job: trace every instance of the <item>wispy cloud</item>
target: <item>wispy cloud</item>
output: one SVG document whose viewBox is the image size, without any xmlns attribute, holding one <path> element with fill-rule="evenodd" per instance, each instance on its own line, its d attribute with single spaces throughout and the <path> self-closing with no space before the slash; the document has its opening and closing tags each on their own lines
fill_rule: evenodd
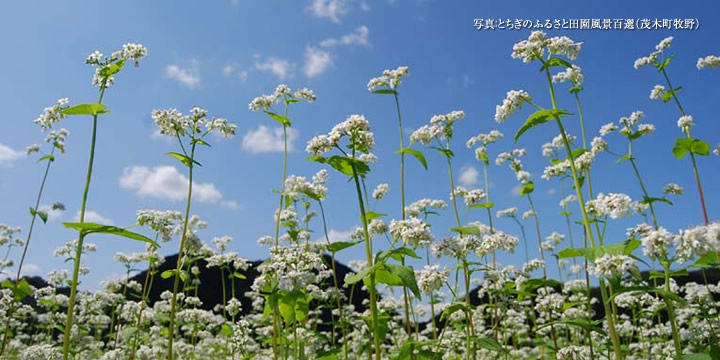
<svg viewBox="0 0 720 360">
<path fill-rule="evenodd" d="M 174 201 L 179 201 L 185 199 L 187 195 L 187 189 L 189 181 L 187 177 L 180 173 L 176 167 L 172 166 L 160 166 L 154 167 L 140 166 L 124 167 L 123 174 L 119 180 L 120 187 L 129 190 L 134 190 L 138 196 L 156 198 Z M 222 194 L 212 183 L 203 183 L 193 182 L 193 200 L 206 203 L 216 203 L 224 198 Z"/>
<path fill-rule="evenodd" d="M 165 71 L 167 77 L 171 79 L 175 80 L 188 87 L 192 89 L 199 87 L 201 80 L 199 72 L 197 66 L 197 62 L 194 58 L 190 62 L 191 67 L 185 68 L 180 66 L 176 64 L 171 64 L 166 66 Z"/>
<path fill-rule="evenodd" d="M 247 81 L 249 74 L 249 69 L 246 69 L 237 64 L 226 64 L 222 69 L 223 76 L 227 78 L 235 78 L 239 79 L 243 83 Z"/>
<path fill-rule="evenodd" d="M 340 17 L 346 14 L 349 10 L 349 6 L 350 0 L 311 0 L 310 4 L 308 8 L 313 16 L 320 18 L 326 18 L 335 23 L 341 23 Z"/>
<path fill-rule="evenodd" d="M 15 150 L 5 145 L 0 143 L 0 165 L 11 165 L 18 159 L 20 158 L 25 154 L 21 151 Z"/>
<path fill-rule="evenodd" d="M 368 47 L 370 46 L 369 39 L 369 29 L 366 25 L 362 25 L 358 27 L 351 33 L 344 35 L 339 38 L 329 38 L 324 40 L 320 42 L 320 46 L 325 47 L 333 47 L 339 45 L 355 45 Z"/>
<path fill-rule="evenodd" d="M 474 185 L 478 183 L 479 171 L 473 166 L 466 166 L 462 168 L 458 177 L 458 182 L 466 186 L 470 186 Z"/>
<path fill-rule="evenodd" d="M 311 78 L 319 75 L 326 71 L 332 63 L 331 54 L 327 51 L 315 48 L 308 46 L 305 52 L 305 62 L 303 68 L 305 75 L 309 78 Z"/>
<path fill-rule="evenodd" d="M 86 210 L 84 220 L 84 222 L 101 224 L 104 225 L 114 225 L 114 221 L 111 219 L 103 216 L 97 212 L 88 210 Z M 78 210 L 75 215 L 73 219 L 74 221 L 79 222 L 80 220 L 80 211 Z"/>
<path fill-rule="evenodd" d="M 261 124 L 256 130 L 250 130 L 243 136 L 242 143 L 242 148 L 247 151 L 254 154 L 260 153 L 277 152 L 283 152 L 284 148 L 283 133 L 283 129 L 280 127 L 270 128 Z M 288 151 L 292 151 L 294 142 L 298 136 L 298 131 L 293 128 L 287 128 L 288 144 Z"/>
<path fill-rule="evenodd" d="M 277 76 L 280 80 L 284 80 L 287 78 L 292 76 L 292 73 L 296 65 L 288 60 L 280 58 L 274 57 L 270 57 L 263 61 L 255 61 L 254 66 L 257 70 L 262 71 L 269 72 Z"/>
</svg>

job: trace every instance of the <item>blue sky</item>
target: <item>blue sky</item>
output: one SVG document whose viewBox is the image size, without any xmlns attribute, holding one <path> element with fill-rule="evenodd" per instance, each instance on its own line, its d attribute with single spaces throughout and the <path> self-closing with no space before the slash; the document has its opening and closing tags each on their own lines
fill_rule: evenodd
<svg viewBox="0 0 720 360">
<path fill-rule="evenodd" d="M 0 29 L 4 36 L 5 56 L 0 57 L 0 94 L 4 111 L 0 136 L 0 222 L 26 228 L 30 220 L 27 209 L 36 194 L 43 168 L 18 152 L 45 137 L 31 121 L 58 98 L 69 97 L 72 104 L 94 102 L 97 94 L 90 84 L 93 69 L 83 63 L 86 55 L 97 49 L 108 54 L 129 41 L 147 45 L 150 54 L 138 68 L 125 68 L 104 99 L 112 113 L 100 118 L 96 165 L 87 209 L 120 227 L 134 223 L 136 209 L 182 209 L 184 197 L 169 187 L 185 169 L 164 154 L 177 146 L 153 135 L 152 109 L 174 107 L 185 113 L 195 104 L 238 124 L 238 135 L 232 140 L 213 139 L 213 149 L 203 149 L 197 157 L 203 165 L 195 176 L 203 191 L 191 211 L 209 221 L 209 228 L 200 234 L 206 240 L 225 234 L 235 237 L 231 249 L 250 259 L 264 258 L 267 250 L 256 244 L 256 238 L 273 232 L 272 215 L 278 201 L 270 189 L 279 187 L 281 155 L 273 141 L 275 123 L 261 114 L 251 112 L 246 105 L 257 95 L 272 92 L 278 83 L 314 89 L 318 102 L 293 106 L 290 115 L 297 133 L 289 159 L 289 173 L 311 177 L 319 165 L 305 161 L 304 143 L 354 113 L 364 114 L 373 124 L 379 159 L 368 179 L 369 188 L 386 181 L 393 191 L 376 209 L 399 218 L 397 131 L 392 98 L 369 94 L 365 83 L 387 69 L 407 64 L 412 72 L 400 88 L 405 127 L 412 130 L 428 122 L 430 116 L 462 108 L 467 117 L 457 124 L 454 163 L 458 177 L 467 169 L 483 170 L 463 144 L 471 136 L 497 128 L 507 136 L 491 153 L 513 149 L 511 138 L 531 110 L 522 110 L 501 126 L 493 121 L 495 107 L 510 89 L 525 89 L 542 105 L 550 106 L 546 83 L 536 67 L 509 58 L 513 44 L 528 37 L 529 30 L 479 31 L 472 27 L 474 18 L 544 19 L 549 18 L 698 18 L 702 26 L 694 31 L 550 31 L 549 35 L 567 35 L 584 44 L 577 63 L 585 74 L 583 101 L 590 134 L 595 134 L 599 126 L 641 109 L 658 132 L 637 142 L 635 153 L 651 194 L 659 195 L 666 182 L 684 185 L 687 194 L 675 200 L 675 207 L 658 205 L 660 222 L 673 231 L 700 223 L 702 219 L 689 161 L 677 161 L 670 152 L 675 138 L 682 135 L 675 124 L 679 115 L 676 106 L 648 99 L 650 88 L 663 80 L 653 69 L 632 69 L 634 60 L 651 52 L 657 42 L 669 35 L 676 37 L 670 52 L 678 54 L 668 70 L 675 84 L 684 86 L 679 96 L 696 123 L 694 134 L 716 146 L 720 128 L 712 104 L 717 101 L 718 70 L 696 70 L 697 57 L 719 53 L 720 5 L 710 1 L 663 4 L 647 1 L 569 2 L 445 2 L 426 0 L 385 1 L 333 0 L 272 1 L 238 0 L 206 2 L 153 1 L 99 2 L 4 2 L 0 7 L 4 17 Z M 67 265 L 52 256 L 53 249 L 74 237 L 73 231 L 62 228 L 61 221 L 72 221 L 80 205 L 91 127 L 90 118 L 68 118 L 60 125 L 69 129 L 68 152 L 53 165 L 43 203 L 64 202 L 68 211 L 37 227 L 30 249 L 28 273 L 42 274 Z M 543 237 L 554 231 L 565 232 L 564 220 L 559 214 L 560 184 L 539 179 L 546 162 L 539 149 L 557 133 L 554 125 L 533 129 L 517 146 L 527 148 L 526 167 L 534 176 Z M 429 172 L 410 160 L 407 169 L 407 202 L 424 197 L 448 199 L 449 187 L 443 157 L 428 151 Z M 330 229 L 340 238 L 358 224 L 358 212 L 351 187 L 339 174 L 331 174 L 328 208 Z M 83 259 L 92 271 L 83 284 L 94 288 L 99 281 L 124 271 L 110 260 L 115 252 L 141 251 L 142 245 L 117 238 L 92 237 L 99 250 Z M 615 158 L 605 154 L 594 166 L 596 192 L 623 192 L 640 199 L 640 190 L 627 163 L 615 165 Z M 491 166 L 491 197 L 499 209 L 514 206 L 527 211 L 527 200 L 514 194 L 515 179 L 509 168 Z M 710 218 L 718 219 L 720 157 L 698 158 Z M 625 229 L 643 220 L 636 217 L 611 223 L 608 242 L 622 241 Z M 437 237 L 445 235 L 453 220 L 449 210 L 432 222 Z M 134 172 L 156 176 L 137 179 L 146 192 L 121 181 Z M 506 265 L 523 263 L 522 248 L 515 255 L 503 254 L 499 260 Z M 574 110 L 574 101 L 561 89 L 559 106 Z M 621 154 L 626 144 L 616 135 L 610 138 L 611 149 Z M 496 223 L 507 232 L 518 233 L 514 223 L 503 218 Z M 343 253 L 341 259 L 363 258 L 360 247 Z M 567 119 L 569 132 L 580 135 L 576 116 Z M 177 242 L 164 245 L 162 253 L 176 253 Z M 469 220 L 486 220 L 484 213 L 471 213 Z M 535 243 L 531 222 L 526 222 L 531 245 Z M 252 131 L 255 141 L 242 141 Z M 483 186 L 479 178 L 468 187 Z"/>
</svg>

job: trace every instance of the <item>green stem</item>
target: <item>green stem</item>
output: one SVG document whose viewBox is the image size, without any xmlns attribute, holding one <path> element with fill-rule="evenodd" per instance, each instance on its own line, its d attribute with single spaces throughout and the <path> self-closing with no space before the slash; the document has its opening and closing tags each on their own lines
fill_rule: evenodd
<svg viewBox="0 0 720 360">
<path fill-rule="evenodd" d="M 676 318 L 675 313 L 674 306 L 671 300 L 664 296 L 664 299 L 667 309 L 669 320 L 670 320 L 674 346 L 676 355 L 674 357 L 678 359 L 682 357 L 682 349 L 680 337 Z M 670 263 L 665 261 L 663 265 L 664 269 L 664 273 L 665 281 L 664 287 L 666 292 L 670 293 Z"/>
<path fill-rule="evenodd" d="M 343 338 L 343 344 L 344 358 L 347 359 L 349 351 L 348 347 L 346 326 L 344 320 L 340 295 L 342 292 L 338 284 L 335 256 L 334 251 L 331 255 L 331 265 L 333 272 L 333 281 L 335 289 L 338 293 L 336 296 L 336 304 L 338 311 L 339 320 L 341 324 L 341 330 Z M 328 232 L 326 218 L 323 205 L 321 200 L 318 200 L 319 207 L 321 212 L 321 216 L 323 224 L 323 228 L 327 243 L 330 244 L 329 234 Z M 335 345 L 335 332 L 333 329 L 332 336 L 332 341 Z"/>
<path fill-rule="evenodd" d="M 86 233 L 80 230 L 74 258 L 73 275 L 72 275 L 70 296 L 68 305 L 66 321 L 63 338 L 63 360 L 68 360 L 70 353 L 70 338 L 72 326 L 77 289 L 81 256 L 82 252 L 83 244 Z M 92 174 L 94 159 L 97 130 L 97 113 L 93 117 L 93 122 L 90 151 L 86 175 L 86 179 L 82 199 L 80 213 L 79 222 L 84 224 L 87 201 Z M 103 79 L 100 89 L 100 95 L 97 103 L 101 105 L 104 94 L 107 79 Z"/>
<path fill-rule="evenodd" d="M 353 164 L 352 168 L 354 181 L 356 186 L 356 190 L 360 209 L 363 226 L 363 232 L 365 240 L 365 246 L 368 268 L 372 270 L 373 264 L 373 260 L 372 245 L 365 214 L 365 209 L 362 192 L 360 185 L 360 181 L 355 168 Z M 378 324 L 377 304 L 375 284 L 375 275 L 373 271 L 371 271 L 369 276 L 370 282 L 369 290 L 370 294 L 370 305 L 372 324 L 372 331 L 375 353 L 375 360 L 381 360 L 381 346 L 380 339 L 377 333 Z"/>
<path fill-rule="evenodd" d="M 168 360 L 173 360 L 173 346 L 175 327 L 175 314 L 177 303 L 177 294 L 179 287 L 180 277 L 180 273 L 182 270 L 184 248 L 187 236 L 187 232 L 192 195 L 193 179 L 193 163 L 196 144 L 194 141 L 191 148 L 190 157 L 188 189 L 183 228 L 174 277 L 173 290 L 173 295 L 171 299 L 171 303 L 169 324 L 168 347 Z"/>
<path fill-rule="evenodd" d="M 575 161 L 567 134 L 560 118 L 556 116 L 555 118 L 567 152 L 574 184 L 580 207 L 583 220 L 583 225 L 586 231 L 591 246 L 595 248 L 595 241 L 590 226 L 589 218 L 586 210 L 585 203 L 579 180 L 578 172 L 575 165 Z M 604 279 L 600 279 L 600 287 L 603 305 L 605 309 L 607 317 L 608 327 L 613 346 L 613 350 L 616 360 L 623 359 L 620 347 L 620 341 L 616 331 L 612 314 L 608 301 L 607 292 L 605 285 Z M 553 109 L 557 109 L 557 105 L 556 98 L 549 69 L 546 67 L 545 72 L 550 92 Z"/>
</svg>

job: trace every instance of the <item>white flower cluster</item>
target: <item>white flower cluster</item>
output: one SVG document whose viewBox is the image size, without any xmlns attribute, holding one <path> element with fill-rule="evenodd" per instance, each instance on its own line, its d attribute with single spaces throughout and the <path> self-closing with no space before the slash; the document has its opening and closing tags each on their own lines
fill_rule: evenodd
<svg viewBox="0 0 720 360">
<path fill-rule="evenodd" d="M 589 273 L 599 278 L 608 278 L 618 276 L 622 276 L 629 273 L 638 271 L 638 267 L 635 260 L 629 256 L 620 254 L 616 255 L 606 254 L 595 259 L 595 262 L 594 266 L 588 269 Z"/>
<path fill-rule="evenodd" d="M 683 187 L 675 183 L 669 183 L 663 188 L 663 192 L 664 194 L 677 195 L 682 195 L 684 190 Z"/>
<path fill-rule="evenodd" d="M 563 71 L 556 74 L 552 77 L 552 83 L 562 83 L 567 81 L 571 82 L 573 86 L 581 86 L 584 80 L 584 77 L 579 66 L 575 65 L 571 65 L 573 66 L 567 68 Z"/>
<path fill-rule="evenodd" d="M 456 121 L 464 118 L 465 115 L 463 111 L 459 110 L 455 110 L 449 113 L 443 114 L 433 115 L 430 120 L 430 124 L 423 125 L 423 126 L 413 132 L 410 137 L 411 143 L 419 142 L 425 145 L 429 145 L 431 141 L 435 139 L 442 140 L 446 140 L 451 138 L 453 134 L 453 126 Z"/>
<path fill-rule="evenodd" d="M 720 67 L 720 56 L 713 55 L 709 55 L 703 58 L 699 58 L 696 65 L 698 70 L 700 70 L 707 67 L 708 68 L 716 68 Z"/>
<path fill-rule="evenodd" d="M 499 130 L 493 130 L 486 134 L 482 132 L 476 136 L 469 139 L 466 143 L 467 148 L 470 148 L 474 146 L 479 143 L 481 145 L 475 149 L 475 156 L 478 161 L 488 162 L 487 146 L 503 138 L 504 136 Z"/>
<path fill-rule="evenodd" d="M 518 207 L 513 207 L 505 209 L 501 210 L 498 210 L 496 214 L 497 217 L 500 218 L 506 217 L 513 218 L 515 217 L 518 211 Z"/>
<path fill-rule="evenodd" d="M 524 102 L 530 103 L 532 100 L 531 96 L 526 91 L 522 90 L 511 90 L 506 93 L 506 97 L 503 101 L 501 105 L 496 105 L 496 112 L 494 118 L 497 123 L 502 123 L 506 121 L 517 109 L 521 109 Z"/>
<path fill-rule="evenodd" d="M 404 245 L 410 245 L 414 248 L 421 247 L 427 247 L 433 242 L 434 237 L 430 231 L 430 225 L 415 217 L 411 217 L 405 220 L 393 220 L 390 222 L 389 229 L 391 235 L 397 239 L 401 239 Z"/>
<path fill-rule="evenodd" d="M 370 125 L 363 115 L 354 114 L 347 117 L 346 120 L 334 126 L 327 135 L 319 135 L 309 140 L 306 147 L 306 151 L 314 155 L 322 155 L 328 152 L 334 147 L 338 146 L 339 141 L 344 137 L 348 137 L 351 148 L 365 154 L 367 154 L 374 149 L 375 143 L 373 134 L 370 130 Z"/>
<path fill-rule="evenodd" d="M 489 231 L 482 236 L 479 246 L 475 250 L 476 254 L 481 257 L 491 253 L 497 250 L 505 250 L 511 252 L 513 252 L 519 240 L 518 237 L 511 235 L 499 230 L 495 230 L 492 232 Z"/>
<path fill-rule="evenodd" d="M 485 192 L 481 189 L 471 189 L 469 190 L 461 186 L 457 186 L 454 190 L 450 197 L 453 198 L 453 196 L 463 198 L 464 202 L 466 206 L 470 206 L 475 205 L 480 203 L 484 200 L 486 196 Z"/>
<path fill-rule="evenodd" d="M 316 100 L 316 96 L 312 90 L 305 88 L 298 90 L 293 93 L 289 87 L 284 84 L 279 84 L 276 88 L 273 94 L 268 95 L 264 94 L 253 99 L 249 104 L 249 109 L 253 111 L 268 110 L 274 105 L 281 102 L 285 102 L 288 103 L 294 101 L 304 100 L 308 102 L 313 102 Z"/>
<path fill-rule="evenodd" d="M 575 42 L 566 36 L 548 38 L 545 32 L 539 31 L 533 31 L 527 40 L 523 40 L 513 46 L 512 58 L 521 59 L 527 64 L 536 60 L 542 60 L 543 55 L 546 47 L 550 55 L 553 54 L 564 56 L 574 61 L 579 54 L 582 43 Z"/>
<path fill-rule="evenodd" d="M 271 249 L 270 252 L 271 257 L 269 262 L 261 267 L 264 274 L 271 274 L 279 280 L 279 288 L 286 291 L 300 290 L 315 282 L 316 276 L 313 271 L 324 271 L 326 268 L 321 255 L 313 251 L 303 244 L 293 244 L 287 247 L 280 247 Z"/>
<path fill-rule="evenodd" d="M 389 88 L 394 90 L 399 86 L 401 82 L 403 77 L 409 75 L 409 68 L 406 66 L 400 66 L 393 70 L 384 70 L 381 76 L 373 78 L 368 82 L 367 87 L 370 92 L 378 88 Z"/>
<path fill-rule="evenodd" d="M 46 107 L 41 115 L 33 121 L 33 122 L 41 127 L 42 131 L 45 131 L 52 128 L 52 126 L 67 116 L 62 113 L 62 109 L 63 110 L 69 107 L 69 100 L 66 98 L 61 98 L 53 105 L 49 107 Z"/>
<path fill-rule="evenodd" d="M 305 195 L 318 200 L 326 199 L 327 195 L 327 190 L 326 183 L 328 179 L 328 173 L 326 169 L 322 169 L 313 176 L 312 182 L 307 181 L 305 177 L 292 175 L 287 178 L 285 182 L 285 194 L 294 199 L 301 195 Z"/>
<path fill-rule="evenodd" d="M 662 98 L 665 93 L 666 88 L 662 85 L 656 84 L 651 90 L 649 98 L 654 100 L 657 99 L 662 99 Z"/>
<path fill-rule="evenodd" d="M 147 226 L 158 233 L 161 237 L 162 241 L 166 242 L 170 241 L 172 236 L 175 232 L 182 218 L 181 212 L 168 210 L 168 211 L 153 210 L 147 209 L 149 210 L 137 210 L 137 221 L 140 226 Z"/>
<path fill-rule="evenodd" d="M 405 211 L 407 215 L 413 217 L 417 217 L 421 214 L 425 214 L 430 212 L 434 209 L 443 209 L 447 208 L 447 204 L 445 201 L 436 199 L 423 198 L 405 207 Z"/>
<path fill-rule="evenodd" d="M 378 200 L 382 199 L 382 198 L 390 192 L 390 188 L 388 184 L 387 183 L 383 183 L 377 185 L 372 194 L 373 199 Z"/>
<path fill-rule="evenodd" d="M 656 51 L 652 52 L 650 55 L 636 59 L 634 64 L 634 68 L 637 69 L 644 66 L 656 64 L 660 56 L 665 50 L 669 48 L 673 40 L 673 37 L 667 37 L 660 42 L 656 47 Z"/>
<path fill-rule="evenodd" d="M 610 193 L 606 195 L 603 193 L 599 193 L 596 199 L 587 201 L 586 206 L 587 212 L 599 218 L 606 216 L 608 216 L 613 219 L 616 219 L 632 215 L 631 206 L 632 200 L 628 195 L 619 193 Z"/>
<path fill-rule="evenodd" d="M 139 64 L 139 60 L 148 55 L 148 50 L 142 44 L 127 43 L 122 46 L 122 49 L 113 52 L 109 57 L 105 57 L 100 51 L 95 51 L 89 55 L 85 60 L 86 64 L 96 66 L 92 82 L 92 86 L 104 86 L 106 89 L 114 84 L 114 76 L 112 75 L 103 74 L 103 69 L 119 60 L 125 61 L 129 60 L 133 61 L 136 68 Z"/>
<path fill-rule="evenodd" d="M 216 131 L 225 138 L 235 135 L 236 125 L 228 122 L 225 118 L 217 118 L 207 119 L 207 111 L 199 107 L 193 107 L 191 110 L 191 115 L 184 116 L 178 110 L 173 108 L 157 110 L 153 110 L 152 117 L 159 129 L 160 133 L 166 135 L 174 137 L 181 137 L 188 133 L 197 134 L 202 134 L 202 137 L 209 133 Z"/>
<path fill-rule="evenodd" d="M 425 294 L 430 294 L 442 288 L 445 283 L 448 279 L 450 271 L 446 266 L 441 270 L 438 264 L 434 265 L 425 265 L 423 269 L 416 271 L 415 275 L 419 289 Z"/>
<path fill-rule="evenodd" d="M 707 225 L 697 226 L 680 232 L 680 234 L 676 239 L 676 252 L 675 256 L 682 262 L 689 261 L 695 256 L 700 257 L 706 254 L 720 249 L 720 223 L 715 222 Z"/>
<path fill-rule="evenodd" d="M 693 117 L 690 115 L 683 115 L 678 119 L 677 124 L 677 125 L 682 131 L 687 133 L 694 125 Z"/>
</svg>

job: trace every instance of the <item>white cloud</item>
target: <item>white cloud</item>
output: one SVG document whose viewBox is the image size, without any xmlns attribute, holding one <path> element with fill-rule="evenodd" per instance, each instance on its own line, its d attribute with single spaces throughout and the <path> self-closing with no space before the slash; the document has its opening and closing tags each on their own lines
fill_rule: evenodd
<svg viewBox="0 0 720 360">
<path fill-rule="evenodd" d="M 105 217 L 98 213 L 94 211 L 86 210 L 84 220 L 84 222 L 101 224 L 104 225 L 114 225 L 114 220 Z M 78 209 L 73 220 L 76 222 L 80 222 L 80 212 Z"/>
<path fill-rule="evenodd" d="M 284 148 L 283 133 L 282 127 L 270 128 L 261 124 L 256 130 L 250 130 L 243 136 L 242 143 L 242 148 L 247 151 L 254 154 L 260 153 L 277 152 L 283 152 Z M 293 142 L 298 138 L 298 131 L 293 128 L 287 128 L 288 146 L 288 151 L 293 151 Z"/>
<path fill-rule="evenodd" d="M 311 0 L 309 7 L 309 9 L 314 16 L 320 18 L 327 18 L 336 23 L 340 23 L 340 17 L 348 12 L 348 5 L 351 0 Z"/>
<path fill-rule="evenodd" d="M 270 72 L 277 76 L 281 81 L 291 76 L 293 71 L 295 67 L 295 64 L 288 61 L 289 60 L 274 57 L 270 57 L 261 62 L 257 61 L 254 63 L 254 67 L 258 70 L 263 71 Z"/>
<path fill-rule="evenodd" d="M 52 205 L 51 205 L 44 204 L 40 205 L 38 209 L 41 211 L 45 211 L 48 215 L 48 220 L 51 221 L 58 219 L 62 217 L 62 210 L 54 210 L 52 209 Z"/>
<path fill-rule="evenodd" d="M 239 202 L 232 200 L 226 200 L 228 201 L 223 201 L 219 204 L 223 207 L 228 208 L 234 210 L 238 209 L 242 206 L 241 205 Z"/>
<path fill-rule="evenodd" d="M 149 197 L 177 201 L 183 200 L 187 197 L 188 178 L 179 172 L 175 166 L 160 166 L 154 167 L 140 166 L 124 167 L 123 174 L 118 181 L 122 189 L 135 190 L 137 195 L 144 197 Z M 222 193 L 211 183 L 201 183 L 193 182 L 193 200 L 208 203 L 216 203 L 222 199 Z"/>
<path fill-rule="evenodd" d="M 199 72 L 197 68 L 197 61 L 193 59 L 191 62 L 191 68 L 183 68 L 178 65 L 174 64 L 167 65 L 165 71 L 168 78 L 175 80 L 179 82 L 192 89 L 196 88 L 200 85 L 201 81 Z"/>
<path fill-rule="evenodd" d="M 350 237 L 354 231 L 352 230 L 348 230 L 344 231 L 335 229 L 330 229 L 328 232 L 328 237 L 331 243 L 340 242 L 345 242 L 352 241 Z M 316 240 L 321 243 L 326 243 L 327 241 L 324 234 Z"/>
<path fill-rule="evenodd" d="M 456 78 L 454 77 L 448 78 L 447 82 L 450 86 L 466 88 L 471 86 L 475 84 L 475 82 L 468 74 L 464 74 L 461 76 Z"/>
<path fill-rule="evenodd" d="M 23 265 L 21 272 L 21 276 L 26 276 L 41 275 L 42 271 L 41 267 L 35 264 L 29 263 L 27 263 Z"/>
<path fill-rule="evenodd" d="M 329 52 L 311 47 L 307 47 L 305 53 L 305 62 L 303 68 L 305 75 L 310 78 L 317 76 L 325 72 L 332 63 L 332 59 Z"/>
<path fill-rule="evenodd" d="M 555 195 L 557 192 L 558 191 L 554 188 L 549 188 L 548 190 L 547 188 L 546 194 L 551 195 Z"/>
<path fill-rule="evenodd" d="M 0 143 L 0 165 L 10 165 L 16 160 L 22 157 L 25 154 L 21 151 L 17 151 L 5 145 Z"/>
<path fill-rule="evenodd" d="M 478 183 L 479 171 L 473 166 L 467 166 L 462 168 L 460 173 L 458 177 L 458 181 L 463 185 L 468 186 L 474 185 Z"/>
<path fill-rule="evenodd" d="M 369 34 L 369 30 L 367 26 L 361 25 L 355 29 L 352 33 L 344 35 L 338 39 L 334 38 L 329 38 L 321 41 L 320 45 L 323 47 L 333 47 L 339 45 L 357 45 L 362 46 L 369 47 L 370 44 L 368 38 Z"/>
<path fill-rule="evenodd" d="M 247 79 L 249 75 L 249 71 L 235 64 L 228 64 L 223 67 L 222 71 L 224 76 L 228 78 L 233 77 L 237 77 L 240 81 L 244 83 Z"/>
</svg>

